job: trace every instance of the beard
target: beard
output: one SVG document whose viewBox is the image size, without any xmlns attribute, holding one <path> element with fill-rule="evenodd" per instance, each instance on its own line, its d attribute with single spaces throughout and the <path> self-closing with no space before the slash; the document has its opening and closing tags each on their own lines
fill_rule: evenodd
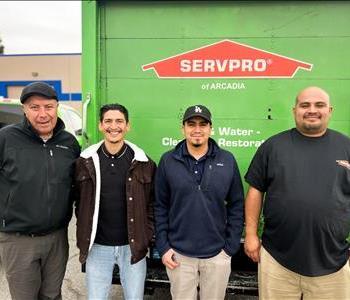
<svg viewBox="0 0 350 300">
<path fill-rule="evenodd" d="M 320 131 L 322 129 L 323 125 L 321 124 L 303 124 L 302 128 L 303 126 L 303 130 L 304 129 L 307 131 Z"/>
<path fill-rule="evenodd" d="M 195 140 L 190 141 L 191 146 L 196 147 L 194 148 L 198 148 L 202 146 L 203 144 L 204 143 L 198 140 L 194 139 Z"/>
<path fill-rule="evenodd" d="M 199 143 L 193 144 L 192 142 L 192 146 L 196 148 L 198 148 L 203 144 L 197 144 Z"/>
<path fill-rule="evenodd" d="M 299 127 L 301 127 L 302 131 L 303 132 L 307 134 L 317 134 L 323 132 L 327 127 L 324 126 L 324 124 L 303 124 Z"/>
</svg>

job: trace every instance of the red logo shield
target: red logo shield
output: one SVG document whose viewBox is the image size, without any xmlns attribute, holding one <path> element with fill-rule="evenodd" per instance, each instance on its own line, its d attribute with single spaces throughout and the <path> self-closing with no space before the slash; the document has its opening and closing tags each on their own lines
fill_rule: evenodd
<svg viewBox="0 0 350 300">
<path fill-rule="evenodd" d="M 313 65 L 305 62 L 259 49 L 229 40 L 224 40 L 219 42 L 189 51 L 142 66 L 143 72 L 153 68 L 159 78 L 293 78 L 299 68 L 310 71 Z"/>
</svg>

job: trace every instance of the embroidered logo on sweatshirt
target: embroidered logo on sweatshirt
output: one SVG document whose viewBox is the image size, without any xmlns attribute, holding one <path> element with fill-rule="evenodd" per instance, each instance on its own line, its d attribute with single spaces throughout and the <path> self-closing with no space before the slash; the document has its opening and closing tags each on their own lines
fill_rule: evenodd
<svg viewBox="0 0 350 300">
<path fill-rule="evenodd" d="M 69 147 L 62 145 L 56 145 L 57 148 L 68 149 L 69 149 Z"/>
<path fill-rule="evenodd" d="M 336 163 L 341 166 L 346 168 L 346 169 L 350 170 L 350 165 L 349 161 L 345 160 L 336 160 Z"/>
<path fill-rule="evenodd" d="M 224 163 L 218 163 L 215 165 L 222 167 L 224 166 Z"/>
</svg>

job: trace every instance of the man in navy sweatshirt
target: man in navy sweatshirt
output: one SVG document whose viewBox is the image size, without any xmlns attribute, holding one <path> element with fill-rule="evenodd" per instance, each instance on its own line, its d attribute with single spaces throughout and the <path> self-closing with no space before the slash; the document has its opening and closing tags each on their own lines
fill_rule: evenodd
<svg viewBox="0 0 350 300">
<path fill-rule="evenodd" d="M 156 229 L 156 244 L 171 283 L 171 293 L 173 299 L 197 299 L 197 286 L 200 287 L 200 299 L 224 299 L 231 268 L 231 258 L 239 249 L 243 225 L 243 191 L 241 179 L 238 167 L 234 157 L 230 152 L 220 149 L 214 140 L 210 138 L 212 127 L 211 113 L 204 105 L 196 105 L 188 108 L 184 113 L 182 131 L 185 138 L 174 149 L 164 154 L 160 161 L 155 183 L 156 195 L 155 211 Z"/>
</svg>

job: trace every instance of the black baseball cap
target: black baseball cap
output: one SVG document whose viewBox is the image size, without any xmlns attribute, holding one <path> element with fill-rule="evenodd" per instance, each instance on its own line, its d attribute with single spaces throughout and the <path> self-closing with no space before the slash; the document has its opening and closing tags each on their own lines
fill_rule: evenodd
<svg viewBox="0 0 350 300">
<path fill-rule="evenodd" d="M 211 124 L 212 124 L 211 118 L 211 114 L 208 108 L 203 105 L 195 105 L 187 108 L 184 114 L 183 119 L 183 123 L 189 119 L 193 117 L 201 117 L 207 121 Z"/>
<path fill-rule="evenodd" d="M 58 100 L 56 92 L 53 87 L 48 84 L 44 82 L 35 82 L 30 84 L 23 88 L 20 98 L 20 100 L 22 104 L 30 97 L 34 95 L 39 95 L 44 97 L 48 99 L 55 99 L 57 102 Z"/>
</svg>

